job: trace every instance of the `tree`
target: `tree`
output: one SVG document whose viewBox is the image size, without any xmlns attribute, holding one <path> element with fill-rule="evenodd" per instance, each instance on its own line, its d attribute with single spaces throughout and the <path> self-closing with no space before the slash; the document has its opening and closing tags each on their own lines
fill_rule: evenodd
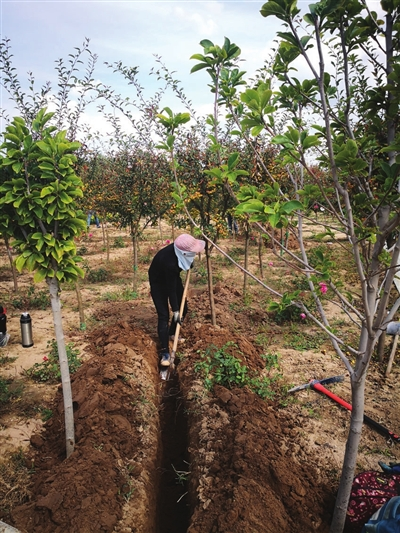
<svg viewBox="0 0 400 533">
<path fill-rule="evenodd" d="M 280 39 L 272 72 L 281 84 L 274 100 L 275 111 L 284 107 L 290 121 L 284 132 L 271 131 L 272 140 L 281 147 L 282 160 L 290 174 L 293 185 L 292 201 L 302 201 L 296 227 L 287 217 L 287 192 L 277 187 L 274 194 L 264 196 L 257 190 L 247 191 L 240 208 L 259 223 L 269 222 L 274 227 L 285 223 L 297 237 L 301 252 L 300 258 L 291 257 L 294 265 L 305 273 L 318 313 L 313 313 L 293 295 L 287 301 L 298 306 L 329 335 L 334 348 L 350 375 L 353 407 L 341 479 L 330 533 L 342 533 L 354 473 L 364 414 L 364 394 L 367 371 L 378 339 L 399 310 L 400 300 L 397 294 L 391 299 L 393 279 L 399 265 L 400 245 L 398 230 L 400 215 L 398 187 L 400 166 L 398 122 L 399 110 L 399 3 L 391 0 L 380 3 L 386 19 L 385 23 L 362 0 L 342 1 L 325 0 L 308 6 L 309 11 L 303 18 L 307 26 L 303 33 L 300 11 L 295 0 L 272 0 L 263 5 L 260 13 L 265 17 L 274 16 L 284 23 L 285 31 L 277 32 Z M 360 306 L 356 305 L 351 295 L 341 292 L 326 258 L 321 255 L 317 265 L 312 266 L 306 252 L 302 230 L 306 206 L 316 192 L 322 198 L 332 218 L 325 231 L 332 236 L 336 227 L 345 232 L 359 281 Z M 339 333 L 333 333 L 317 290 L 320 283 L 329 290 L 330 299 L 343 309 L 358 326 L 360 332 L 358 346 L 350 346 Z M 242 129 L 274 123 L 271 111 L 257 112 L 246 94 L 242 97 L 245 107 Z M 293 74 L 296 59 L 302 57 L 312 74 L 310 79 L 299 80 Z M 311 162 L 317 160 L 329 177 L 330 190 L 325 189 Z M 355 357 L 355 364 L 350 363 L 347 351 Z M 312 59 L 311 51 L 316 51 L 319 60 Z M 328 72 L 328 64 L 333 64 L 334 72 Z M 305 181 L 305 169 L 309 182 Z"/>
<path fill-rule="evenodd" d="M 60 299 L 59 295 L 61 282 L 76 281 L 78 277 L 83 277 L 84 271 L 78 267 L 74 237 L 79 236 L 86 228 L 85 216 L 76 206 L 77 199 L 82 196 L 82 182 L 75 172 L 76 157 L 73 152 L 80 147 L 80 143 L 67 141 L 67 131 L 56 131 L 56 127 L 47 125 L 54 115 L 42 109 L 32 121 L 30 129 L 22 118 L 16 116 L 3 134 L 5 140 L 1 146 L 3 156 L 0 160 L 0 170 L 7 175 L 0 187 L 0 207 L 12 210 L 13 216 L 8 219 L 8 231 L 12 230 L 15 239 L 13 245 L 18 251 L 16 266 L 19 271 L 25 268 L 34 272 L 34 282 L 46 280 L 49 290 L 54 321 L 54 325 L 59 357 L 63 392 L 67 457 L 73 452 L 75 443 L 72 397 L 68 362 L 62 324 Z"/>
</svg>

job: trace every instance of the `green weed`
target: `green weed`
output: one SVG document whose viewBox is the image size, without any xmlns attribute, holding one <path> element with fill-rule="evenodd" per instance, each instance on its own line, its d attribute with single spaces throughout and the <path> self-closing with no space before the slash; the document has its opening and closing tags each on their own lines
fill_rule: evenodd
<svg viewBox="0 0 400 533">
<path fill-rule="evenodd" d="M 44 382 L 59 382 L 61 377 L 57 344 L 54 338 L 52 341 L 48 341 L 47 346 L 50 350 L 49 355 L 43 357 L 43 362 L 34 364 L 31 368 L 25 371 L 26 375 L 35 381 Z M 75 349 L 73 343 L 67 343 L 66 348 L 69 370 L 70 374 L 76 372 L 83 362 L 78 356 L 79 354 L 79 350 Z"/>
<path fill-rule="evenodd" d="M 324 337 L 319 334 L 314 333 L 312 334 L 304 332 L 298 332 L 285 337 L 284 348 L 292 348 L 298 351 L 308 351 L 317 350 L 323 345 L 325 341 Z"/>
<path fill-rule="evenodd" d="M 4 366 L 16 360 L 18 358 L 16 357 L 11 357 L 4 355 L 3 357 L 1 354 L 0 359 L 0 366 Z"/>
<path fill-rule="evenodd" d="M 53 414 L 53 410 L 45 407 L 39 406 L 37 409 L 37 410 L 40 414 L 42 421 L 45 422 L 52 418 Z"/>
<path fill-rule="evenodd" d="M 104 293 L 101 297 L 101 301 L 128 301 L 136 299 L 138 296 L 137 292 L 132 290 L 133 289 L 126 288 L 121 291 L 109 292 Z"/>
<path fill-rule="evenodd" d="M 122 236 L 116 236 L 113 243 L 113 248 L 125 248 L 125 244 Z"/>
<path fill-rule="evenodd" d="M 0 377 L 0 405 L 5 405 L 11 401 L 18 398 L 22 395 L 23 387 L 21 384 L 16 382 L 11 378 L 5 379 L 7 378 Z"/>
<path fill-rule="evenodd" d="M 172 467 L 176 476 L 175 481 L 176 479 L 176 484 L 185 485 L 187 482 L 191 473 L 190 471 L 177 470 L 173 464 L 172 463 Z"/>
<path fill-rule="evenodd" d="M 282 295 L 282 299 L 276 302 L 274 301 L 270 303 L 268 307 L 268 311 L 272 313 L 274 318 L 275 322 L 279 324 L 286 321 L 300 320 L 300 309 L 291 302 L 295 301 L 298 297 L 300 292 L 298 290 L 291 293 L 285 293 Z"/>
<path fill-rule="evenodd" d="M 223 347 L 219 348 L 213 345 L 209 346 L 204 352 L 199 351 L 202 360 L 195 364 L 195 371 L 202 374 L 204 381 L 204 385 L 207 390 L 212 390 L 217 383 L 230 389 L 234 387 L 247 387 L 262 398 L 272 398 L 275 394 L 272 388 L 272 384 L 281 376 L 260 376 L 254 372 L 250 371 L 246 365 L 243 365 L 241 361 L 226 350 L 234 348 L 238 352 L 238 346 L 232 342 L 228 342 Z"/>
<path fill-rule="evenodd" d="M 199 263 L 194 266 L 193 270 L 196 276 L 196 282 L 199 284 L 205 284 L 208 282 L 208 278 L 207 269 L 203 264 Z"/>
<path fill-rule="evenodd" d="M 0 496 L 2 513 L 8 514 L 11 509 L 28 501 L 30 497 L 30 487 L 31 481 L 30 476 L 33 472 L 33 469 L 28 469 L 27 464 L 27 460 L 21 447 L 18 451 L 11 453 L 4 454 L 0 460 Z"/>
<path fill-rule="evenodd" d="M 244 247 L 237 246 L 233 246 L 228 252 L 229 255 L 234 261 L 239 262 L 241 258 L 245 255 L 245 251 Z"/>
<path fill-rule="evenodd" d="M 97 269 L 92 269 L 88 268 L 86 274 L 86 279 L 90 282 L 95 283 L 107 281 L 108 280 L 110 276 L 110 272 L 106 269 L 102 267 L 101 267 Z"/>
<path fill-rule="evenodd" d="M 27 289 L 23 289 L 16 295 L 11 299 L 11 304 L 17 309 L 23 310 L 30 309 L 38 309 L 43 310 L 47 309 L 50 305 L 50 297 L 49 293 L 46 289 L 38 290 L 32 285 Z"/>
<path fill-rule="evenodd" d="M 77 255 L 80 256 L 86 255 L 88 252 L 88 248 L 84 245 L 81 245 L 77 251 Z"/>
</svg>

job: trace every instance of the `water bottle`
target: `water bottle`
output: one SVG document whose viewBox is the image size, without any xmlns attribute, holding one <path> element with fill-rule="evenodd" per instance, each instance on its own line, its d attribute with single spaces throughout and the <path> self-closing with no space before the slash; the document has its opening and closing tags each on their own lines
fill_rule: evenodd
<svg viewBox="0 0 400 533">
<path fill-rule="evenodd" d="M 25 312 L 26 313 L 22 313 L 20 320 L 21 330 L 22 346 L 25 347 L 29 347 L 33 346 L 32 325 L 32 321 L 30 316 L 29 313 Z"/>
</svg>

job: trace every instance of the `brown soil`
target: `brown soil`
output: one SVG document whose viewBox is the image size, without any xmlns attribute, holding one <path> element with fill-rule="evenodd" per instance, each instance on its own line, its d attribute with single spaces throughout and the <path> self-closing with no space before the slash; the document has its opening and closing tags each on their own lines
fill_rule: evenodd
<svg viewBox="0 0 400 533">
<path fill-rule="evenodd" d="M 43 358 L 45 343 L 53 337 L 51 310 L 32 312 L 35 346 L 29 349 L 21 348 L 18 330 L 19 309 L 9 309 L 10 344 L 0 353 L 19 358 L 2 372 L 26 383 L 22 400 L 1 415 L 0 447 L 4 453 L 23 445 L 26 463 L 31 470 L 28 499 L 12 506 L 1 505 L 0 519 L 26 533 L 131 533 L 237 533 L 295 533 L 328 532 L 348 430 L 349 413 L 316 392 L 306 390 L 288 397 L 283 386 L 344 373 L 342 365 L 327 344 L 316 349 L 298 350 L 289 346 L 290 324 L 277 325 L 263 308 L 263 298 L 258 287 L 251 283 L 252 305 L 244 305 L 241 294 L 242 276 L 228 267 L 215 288 L 217 327 L 211 325 L 207 289 L 194 272 L 189 298 L 190 311 L 182 329 L 186 341 L 178 346 L 176 373 L 167 381 L 161 381 L 157 367 L 156 315 L 149 296 L 146 278 L 147 263 L 141 265 L 142 278 L 137 300 L 110 302 L 100 300 L 129 270 L 129 248 L 111 251 L 113 282 L 86 284 L 82 288 L 89 327 L 86 332 L 80 331 L 74 291 L 62 292 L 64 327 L 67 340 L 81 348 L 85 363 L 71 376 L 74 404 L 76 451 L 66 460 L 61 386 L 38 385 L 25 378 L 22 371 Z M 229 351 L 251 369 L 265 374 L 262 353 L 280 353 L 279 368 L 271 370 L 271 377 L 279 371 L 283 377 L 275 383 L 276 396 L 266 401 L 247 389 L 216 387 L 209 393 L 195 365 L 210 344 Z M 396 432 L 400 427 L 397 363 L 389 379 L 382 378 L 384 367 L 374 363 L 369 374 L 366 413 Z M 398 460 L 397 447 L 366 426 L 363 432 L 358 464 L 359 470 L 376 469 L 378 460 Z M 88 261 L 97 268 L 106 262 L 100 232 L 93 235 Z M 285 268 L 267 250 L 265 264 L 271 261 L 269 276 L 284 277 Z M 349 379 L 329 388 L 350 401 Z M 36 406 L 51 407 L 53 417 L 42 425 Z M 5 267 L 0 272 L 0 280 L 11 292 L 13 282 Z M 243 243 L 226 240 L 224 246 L 239 248 Z M 320 333 L 307 325 L 307 331 L 317 337 Z M 29 285 L 29 275 L 19 277 Z M 254 248 L 254 272 L 257 267 Z"/>
</svg>

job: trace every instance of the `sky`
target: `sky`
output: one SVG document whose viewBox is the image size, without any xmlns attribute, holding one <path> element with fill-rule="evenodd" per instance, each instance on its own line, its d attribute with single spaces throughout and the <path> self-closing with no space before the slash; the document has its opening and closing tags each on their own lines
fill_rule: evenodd
<svg viewBox="0 0 400 533">
<path fill-rule="evenodd" d="M 277 27 L 277 21 L 272 18 L 263 18 L 259 12 L 264 2 L 249 0 L 215 0 L 211 1 L 171 0 L 115 0 L 111 1 L 93 0 L 0 0 L 1 36 L 10 40 L 14 66 L 23 85 L 27 83 L 27 71 L 32 72 L 38 86 L 48 80 L 56 79 L 55 61 L 61 58 L 68 60 L 68 54 L 74 53 L 76 47 L 81 47 L 85 38 L 90 39 L 89 49 L 98 56 L 95 74 L 96 80 L 111 86 L 123 96 L 135 96 L 128 84 L 104 64 L 120 61 L 125 65 L 139 68 L 139 80 L 148 95 L 152 94 L 159 84 L 154 76 L 149 75 L 150 69 L 157 66 L 154 55 L 161 56 L 162 61 L 180 82 L 185 94 L 200 114 L 211 112 L 213 96 L 207 86 L 209 79 L 204 70 L 190 75 L 190 69 L 197 63 L 189 57 L 204 50 L 199 43 L 204 38 L 222 46 L 226 36 L 241 48 L 244 61 L 240 68 L 252 74 L 262 66 L 271 48 Z M 9 110 L 10 103 L 5 90 L 1 87 L 1 106 Z M 174 111 L 185 111 L 180 104 L 170 100 L 165 103 L 174 107 Z"/>
<path fill-rule="evenodd" d="M 155 93 L 159 83 L 154 76 L 149 75 L 151 68 L 156 67 L 155 54 L 159 56 L 167 67 L 181 83 L 184 93 L 199 113 L 203 115 L 212 112 L 213 97 L 207 85 L 210 80 L 205 70 L 190 75 L 190 70 L 197 63 L 189 57 L 196 53 L 204 53 L 199 41 L 208 39 L 222 47 L 225 36 L 241 48 L 243 61 L 239 67 L 247 72 L 246 78 L 250 78 L 269 56 L 276 34 L 281 28 L 276 17 L 261 17 L 260 10 L 264 2 L 259 0 L 41 0 L 0 0 L 0 37 L 9 39 L 13 56 L 13 63 L 22 86 L 26 86 L 28 71 L 32 72 L 38 88 L 47 81 L 57 84 L 55 61 L 61 58 L 68 61 L 68 55 L 75 52 L 75 48 L 80 48 L 85 38 L 90 39 L 90 51 L 98 56 L 95 73 L 95 80 L 110 86 L 124 97 L 136 97 L 135 91 L 120 76 L 105 66 L 105 62 L 112 63 L 120 61 L 126 66 L 139 68 L 138 80 L 145 90 L 146 98 Z M 86 113 L 86 122 L 101 130 L 105 125 L 93 105 Z M 177 112 L 186 110 L 171 95 L 162 103 Z M 5 90 L 1 86 L 0 103 L 2 108 L 9 110 L 11 105 Z M 304 8 L 311 2 L 307 0 L 298 0 L 298 6 Z M 5 128 L 1 122 L 1 132 Z"/>
</svg>

